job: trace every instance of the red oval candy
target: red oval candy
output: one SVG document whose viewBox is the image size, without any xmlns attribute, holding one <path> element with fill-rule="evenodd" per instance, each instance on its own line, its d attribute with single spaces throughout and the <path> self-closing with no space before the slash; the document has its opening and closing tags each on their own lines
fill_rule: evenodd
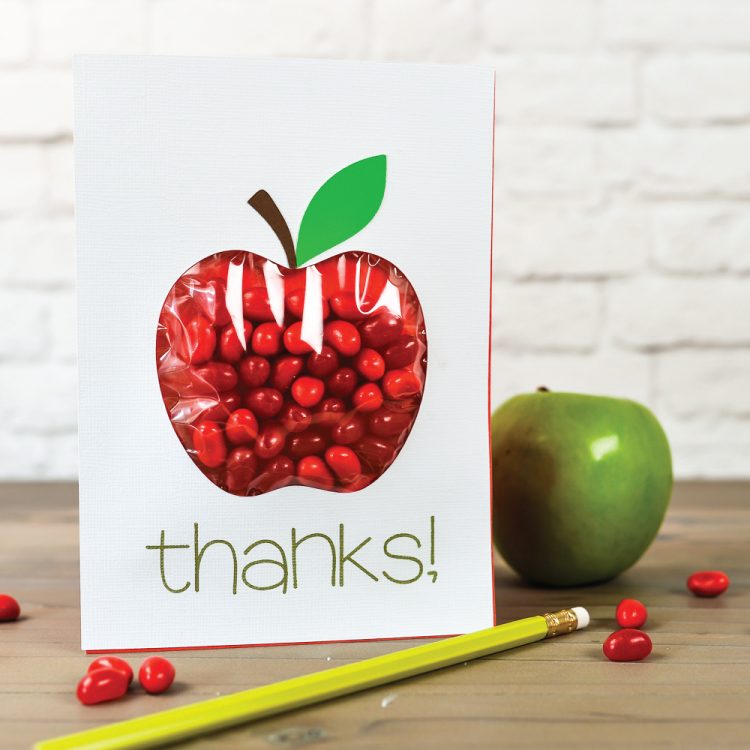
<svg viewBox="0 0 750 750">
<path fill-rule="evenodd" d="M 92 705 L 103 702 L 115 700 L 124 696 L 128 688 L 128 677 L 122 670 L 104 667 L 88 672 L 78 683 L 76 694 L 79 701 L 85 705 Z"/>
<path fill-rule="evenodd" d="M 175 675 L 175 668 L 168 660 L 161 657 L 150 657 L 144 661 L 139 670 L 139 682 L 146 692 L 153 694 L 157 694 L 165 692 L 173 683 Z"/>
<path fill-rule="evenodd" d="M 639 628 L 643 626 L 647 620 L 648 615 L 647 608 L 639 601 L 635 599 L 626 598 L 619 603 L 616 609 L 616 618 L 619 625 L 624 628 Z"/>
<path fill-rule="evenodd" d="M 99 669 L 115 669 L 121 671 L 127 678 L 128 686 L 133 682 L 133 671 L 130 665 L 124 660 L 115 656 L 103 656 L 92 661 L 88 668 L 87 672 L 90 673 Z"/>
<path fill-rule="evenodd" d="M 697 596 L 704 597 L 714 597 L 719 595 L 726 591 L 729 586 L 729 578 L 726 573 L 719 571 L 700 571 L 694 573 L 687 578 L 687 586 L 690 591 Z"/>
<path fill-rule="evenodd" d="M 20 605 L 14 598 L 6 594 L 0 594 L 0 622 L 7 622 L 17 620 L 20 615 Z"/>
<path fill-rule="evenodd" d="M 631 628 L 624 628 L 613 633 L 606 639 L 603 645 L 603 653 L 610 661 L 635 661 L 645 659 L 652 651 L 652 641 L 647 634 L 639 630 Z"/>
</svg>

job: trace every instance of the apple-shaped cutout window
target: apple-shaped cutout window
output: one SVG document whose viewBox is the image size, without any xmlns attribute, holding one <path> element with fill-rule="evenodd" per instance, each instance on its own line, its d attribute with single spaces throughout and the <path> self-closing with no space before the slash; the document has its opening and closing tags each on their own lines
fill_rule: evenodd
<svg viewBox="0 0 750 750">
<path fill-rule="evenodd" d="M 305 212 L 295 248 L 289 229 L 270 196 L 261 190 L 248 201 L 273 228 L 286 253 L 288 268 L 250 251 L 233 250 L 216 253 L 200 260 L 179 277 L 167 295 L 158 320 L 156 348 L 157 372 L 165 407 L 178 439 L 198 469 L 215 485 L 236 496 L 254 496 L 293 484 L 340 492 L 358 491 L 377 480 L 396 459 L 417 418 L 425 385 L 428 341 L 421 304 L 411 283 L 390 261 L 368 252 L 348 251 L 302 268 L 297 267 L 359 232 L 376 214 L 385 190 L 385 156 L 375 156 L 350 165 L 323 184 Z"/>
</svg>

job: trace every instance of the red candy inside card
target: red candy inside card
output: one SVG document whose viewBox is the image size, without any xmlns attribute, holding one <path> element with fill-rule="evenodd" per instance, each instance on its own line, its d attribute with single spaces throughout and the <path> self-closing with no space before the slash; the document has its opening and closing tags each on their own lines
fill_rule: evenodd
<svg viewBox="0 0 750 750">
<path fill-rule="evenodd" d="M 338 492 L 350 492 L 364 488 L 381 476 L 397 457 L 417 417 L 426 380 L 427 342 L 423 312 L 413 287 L 395 265 L 375 255 L 349 251 L 302 269 L 287 269 L 249 251 L 225 251 L 200 260 L 176 281 L 163 304 L 157 330 L 156 359 L 161 391 L 170 421 L 183 447 L 200 471 L 221 489 L 239 496 L 259 495 L 288 485 L 305 485 Z"/>
</svg>

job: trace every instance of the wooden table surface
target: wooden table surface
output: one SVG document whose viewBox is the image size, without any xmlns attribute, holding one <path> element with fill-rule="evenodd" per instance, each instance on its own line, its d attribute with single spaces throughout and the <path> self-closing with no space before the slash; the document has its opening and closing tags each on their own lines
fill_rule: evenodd
<svg viewBox="0 0 750 750">
<path fill-rule="evenodd" d="M 593 620 L 588 630 L 266 720 L 179 746 L 212 750 L 315 747 L 326 748 L 529 748 L 570 746 L 576 748 L 750 748 L 750 484 L 679 484 L 659 539 L 635 568 L 610 583 L 574 590 L 543 590 L 522 585 L 502 563 L 496 567 L 498 622 L 577 604 L 589 607 Z M 0 749 L 26 749 L 38 740 L 318 670 L 413 645 L 409 641 L 175 652 L 172 656 L 179 680 L 168 694 L 151 698 L 136 689 L 122 701 L 86 708 L 77 703 L 73 690 L 89 661 L 79 647 L 76 485 L 0 485 L 0 591 L 14 594 L 25 612 L 19 622 L 0 625 Z M 654 652 L 646 662 L 617 664 L 604 660 L 600 644 L 614 628 L 614 606 L 624 596 L 640 598 L 648 605 Z M 685 590 L 685 578 L 692 570 L 719 568 L 729 573 L 733 584 L 719 599 L 697 599 Z"/>
</svg>

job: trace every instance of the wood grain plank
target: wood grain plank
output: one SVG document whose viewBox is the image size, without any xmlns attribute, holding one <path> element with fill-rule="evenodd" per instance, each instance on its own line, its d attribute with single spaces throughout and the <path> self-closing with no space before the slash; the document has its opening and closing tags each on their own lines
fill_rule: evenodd
<svg viewBox="0 0 750 750">
<path fill-rule="evenodd" d="M 679 485 L 660 536 L 638 565 L 614 581 L 581 589 L 547 590 L 525 586 L 498 560 L 496 568 L 498 620 L 509 620 L 577 603 L 590 607 L 593 622 L 587 631 L 498 655 L 184 744 L 186 748 L 220 750 L 314 746 L 359 750 L 388 747 L 438 748 L 526 748 L 573 743 L 580 748 L 746 748 L 750 740 L 750 483 L 693 483 Z M 154 697 L 135 691 L 122 701 L 87 709 L 76 702 L 73 687 L 89 661 L 79 648 L 77 508 L 75 485 L 0 485 L 0 589 L 14 593 L 24 604 L 23 620 L 0 626 L 0 750 L 27 748 L 36 740 L 179 705 L 409 647 L 419 642 L 400 641 L 177 652 L 172 655 L 180 679 L 170 694 Z M 624 596 L 636 596 L 648 603 L 654 653 L 646 663 L 613 665 L 602 658 L 601 643 L 613 628 L 614 605 Z M 725 568 L 733 584 L 720 600 L 699 600 L 686 593 L 684 580 L 694 568 Z"/>
</svg>

